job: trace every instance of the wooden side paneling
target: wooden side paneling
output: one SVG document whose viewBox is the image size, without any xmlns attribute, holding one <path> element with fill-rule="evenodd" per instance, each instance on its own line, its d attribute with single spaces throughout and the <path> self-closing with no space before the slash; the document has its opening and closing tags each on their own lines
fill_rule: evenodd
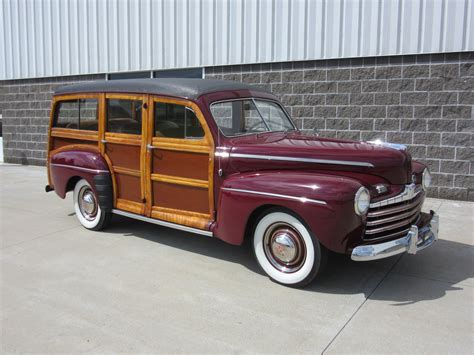
<svg viewBox="0 0 474 355">
<path fill-rule="evenodd" d="M 196 179 L 208 180 L 208 170 L 209 158 L 208 154 L 196 153 L 184 151 L 175 151 L 159 149 L 154 149 L 152 155 L 152 173 Z"/>
<path fill-rule="evenodd" d="M 128 200 L 140 203 L 142 203 L 141 187 L 140 182 L 140 176 L 133 176 L 120 173 L 115 170 L 115 175 L 117 186 L 117 199 L 121 199 Z"/>
<path fill-rule="evenodd" d="M 174 223 L 191 227 L 205 230 L 209 229 L 210 221 L 210 216 L 206 214 L 202 214 L 198 213 L 179 210 L 169 208 L 157 207 L 153 207 L 151 213 L 151 217 L 167 221 Z"/>
<path fill-rule="evenodd" d="M 125 200 L 117 197 L 117 201 L 116 208 L 134 213 L 139 214 L 144 214 L 144 205 L 141 203 L 134 202 L 129 200 Z"/>
<path fill-rule="evenodd" d="M 109 157 L 114 167 L 121 167 L 135 170 L 140 171 L 140 146 L 132 146 L 112 143 L 108 142 L 106 145 L 105 150 L 106 153 Z"/>
<path fill-rule="evenodd" d="M 153 181 L 152 183 L 153 193 L 153 206 L 160 207 L 169 208 L 178 210 L 195 212 L 209 215 L 208 190 L 198 187 Z"/>
</svg>

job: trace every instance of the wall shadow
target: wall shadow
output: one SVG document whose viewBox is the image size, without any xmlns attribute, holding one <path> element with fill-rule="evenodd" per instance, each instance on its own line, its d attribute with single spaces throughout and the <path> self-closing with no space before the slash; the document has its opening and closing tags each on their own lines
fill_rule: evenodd
<svg viewBox="0 0 474 355">
<path fill-rule="evenodd" d="M 462 243 L 440 239 L 434 245 L 415 256 L 403 255 L 381 260 L 369 262 L 355 262 L 345 255 L 331 253 L 324 273 L 311 284 L 305 288 L 294 292 L 312 292 L 345 295 L 350 295 L 363 293 L 367 298 L 393 302 L 397 306 L 441 298 L 448 292 L 463 289 L 456 285 L 474 277 L 473 259 L 474 255 L 474 246 Z M 117 234 L 145 239 L 151 242 L 212 258 L 221 259 L 241 265 L 250 271 L 266 277 L 259 267 L 254 258 L 250 243 L 246 243 L 242 246 L 233 246 L 216 239 L 184 232 L 139 221 L 120 216 L 114 215 L 112 224 L 103 232 L 112 235 Z M 408 292 L 407 285 L 401 283 L 393 293 L 372 293 L 379 283 L 394 269 L 397 263 L 403 263 L 408 262 L 413 262 L 419 270 L 425 270 L 435 268 L 439 270 L 451 270 L 448 280 L 440 278 L 436 288 L 431 288 L 429 292 Z M 421 276 L 414 276 L 421 280 L 430 278 Z M 405 276 L 414 277 L 409 274 L 400 273 Z M 446 250 L 450 253 L 443 255 Z M 411 260 L 403 258 L 417 258 Z"/>
</svg>

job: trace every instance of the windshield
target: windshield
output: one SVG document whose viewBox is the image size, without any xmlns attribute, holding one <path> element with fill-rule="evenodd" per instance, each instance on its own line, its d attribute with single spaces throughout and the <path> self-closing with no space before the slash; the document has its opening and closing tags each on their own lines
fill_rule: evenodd
<svg viewBox="0 0 474 355">
<path fill-rule="evenodd" d="M 253 99 L 240 100 L 221 102 L 211 105 L 211 110 L 213 117 L 222 133 L 227 136 L 236 136 L 246 134 L 269 132 L 296 130 L 295 126 L 280 106 L 275 102 Z"/>
</svg>

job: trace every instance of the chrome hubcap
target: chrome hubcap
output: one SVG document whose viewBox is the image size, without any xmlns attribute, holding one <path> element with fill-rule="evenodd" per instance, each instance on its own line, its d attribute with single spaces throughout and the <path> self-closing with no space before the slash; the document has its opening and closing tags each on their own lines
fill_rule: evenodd
<svg viewBox="0 0 474 355">
<path fill-rule="evenodd" d="M 280 223 L 276 223 L 268 227 L 264 235 L 264 248 L 265 254 L 270 263 L 278 270 L 282 272 L 289 273 L 296 272 L 304 264 L 306 252 L 304 241 L 298 231 L 288 224 L 282 222 Z"/>
<path fill-rule="evenodd" d="M 272 253 L 274 256 L 283 262 L 287 263 L 292 261 L 295 257 L 297 252 L 295 242 L 292 238 L 287 232 L 282 231 L 277 233 L 273 240 L 271 245 Z"/>
<path fill-rule="evenodd" d="M 80 190 L 79 197 L 79 207 L 82 215 L 88 220 L 94 220 L 97 214 L 97 201 L 93 192 L 89 187 L 85 186 Z"/>
</svg>

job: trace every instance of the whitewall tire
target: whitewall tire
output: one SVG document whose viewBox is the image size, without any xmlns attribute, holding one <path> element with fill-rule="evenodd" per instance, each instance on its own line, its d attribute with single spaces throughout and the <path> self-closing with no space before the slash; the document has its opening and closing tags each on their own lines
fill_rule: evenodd
<svg viewBox="0 0 474 355">
<path fill-rule="evenodd" d="M 322 269 L 325 259 L 325 254 L 316 238 L 313 237 L 311 232 L 307 226 L 296 216 L 280 209 L 272 209 L 260 217 L 255 226 L 253 238 L 253 249 L 258 263 L 265 273 L 273 280 L 281 284 L 296 287 L 301 287 L 306 285 L 312 281 Z"/>
<path fill-rule="evenodd" d="M 84 227 L 91 230 L 100 230 L 106 227 L 110 219 L 110 213 L 103 212 L 99 205 L 96 194 L 90 185 L 85 179 L 80 179 L 75 186 L 73 196 L 74 208 L 77 218 Z"/>
</svg>

